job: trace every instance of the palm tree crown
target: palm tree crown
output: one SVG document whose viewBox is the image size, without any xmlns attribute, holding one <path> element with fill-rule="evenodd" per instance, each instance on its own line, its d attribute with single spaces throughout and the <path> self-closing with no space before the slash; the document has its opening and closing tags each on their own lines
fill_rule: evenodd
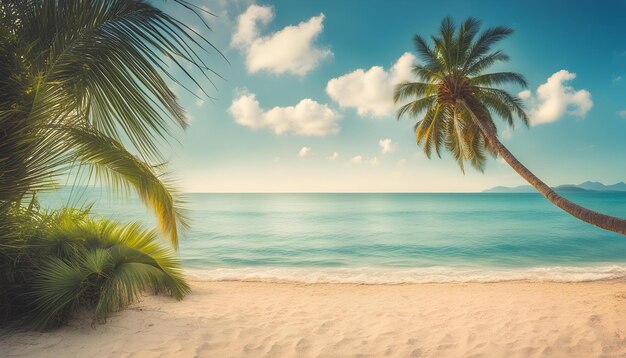
<svg viewBox="0 0 626 358">
<path fill-rule="evenodd" d="M 413 72 L 420 82 L 405 82 L 398 85 L 394 94 L 395 102 L 418 98 L 400 107 L 398 117 L 407 114 L 413 116 L 425 113 L 415 127 L 415 134 L 418 145 L 422 145 L 426 155 L 430 158 L 433 148 L 440 157 L 442 145 L 452 153 L 462 170 L 466 161 L 483 172 L 486 160 L 485 151 L 497 156 L 497 151 L 473 121 L 469 112 L 465 106 L 469 106 L 485 124 L 495 131 L 496 126 L 493 119 L 492 112 L 500 116 L 510 126 L 514 126 L 514 116 L 527 125 L 528 119 L 520 99 L 504 90 L 494 87 L 511 83 L 527 87 L 526 81 L 522 75 L 512 72 L 502 72 L 486 73 L 489 68 L 499 62 L 508 61 L 509 57 L 500 50 L 492 50 L 493 45 L 510 35 L 514 31 L 505 27 L 491 28 L 479 34 L 480 22 L 473 18 L 469 18 L 457 29 L 450 17 L 443 19 L 438 36 L 431 37 L 435 46 L 430 46 L 423 37 L 416 35 L 414 41 L 418 53 L 423 63 L 414 65 Z"/>
</svg>

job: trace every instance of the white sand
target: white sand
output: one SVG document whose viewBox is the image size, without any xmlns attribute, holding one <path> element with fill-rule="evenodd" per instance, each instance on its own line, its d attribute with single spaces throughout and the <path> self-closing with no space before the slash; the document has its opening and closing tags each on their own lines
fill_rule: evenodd
<svg viewBox="0 0 626 358">
<path fill-rule="evenodd" d="M 323 356 L 328 357 L 360 356 L 439 357 L 479 356 L 516 357 L 550 356 L 563 357 L 626 357 L 626 282 L 560 283 L 532 283 L 518 282 L 496 283 L 392 285 L 296 284 L 192 281 L 193 293 L 180 303 L 165 297 L 147 297 L 140 304 L 112 316 L 106 324 L 93 326 L 88 319 L 75 320 L 70 326 L 50 333 L 2 333 L 0 340 L 0 357 L 51 357 L 297 357 Z"/>
</svg>

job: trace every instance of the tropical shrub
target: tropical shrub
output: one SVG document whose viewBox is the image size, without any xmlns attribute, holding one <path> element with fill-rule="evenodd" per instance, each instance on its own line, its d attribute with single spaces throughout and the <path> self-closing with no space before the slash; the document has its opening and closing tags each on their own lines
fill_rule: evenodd
<svg viewBox="0 0 626 358">
<path fill-rule="evenodd" d="M 184 279 L 179 262 L 173 249 L 163 244 L 156 230 L 143 228 L 138 222 L 122 224 L 106 219 L 98 219 L 90 216 L 88 210 L 64 209 L 48 212 L 19 207 L 12 213 L 16 231 L 12 241 L 5 240 L 0 248 L 2 274 L 0 281 L 2 292 L 0 300 L 5 308 L 4 318 L 38 328 L 49 328 L 56 327 L 66 322 L 77 312 L 84 309 L 91 309 L 95 320 L 103 321 L 109 313 L 117 311 L 138 300 L 143 292 L 165 293 L 181 300 L 190 290 Z"/>
</svg>

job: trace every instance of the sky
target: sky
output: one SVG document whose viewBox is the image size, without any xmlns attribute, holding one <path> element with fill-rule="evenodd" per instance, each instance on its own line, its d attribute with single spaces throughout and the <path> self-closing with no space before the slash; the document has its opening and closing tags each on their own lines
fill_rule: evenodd
<svg viewBox="0 0 626 358">
<path fill-rule="evenodd" d="M 200 99 L 178 86 L 173 86 L 192 123 L 168 152 L 169 166 L 184 192 L 473 192 L 499 185 L 512 186 L 526 184 L 505 162 L 491 158 L 483 174 L 469 167 L 464 175 L 450 155 L 428 159 L 416 144 L 413 129 L 417 118 L 396 119 L 392 93 L 396 83 L 411 79 L 411 65 L 419 62 L 411 41 L 415 33 L 428 37 L 436 32 L 442 18 L 449 15 L 459 23 L 471 15 L 481 20 L 484 28 L 500 25 L 512 27 L 516 32 L 498 45 L 512 58 L 508 63 L 495 66 L 492 70 L 521 72 L 528 80 L 529 88 L 505 87 L 525 101 L 532 125 L 507 128 L 503 121 L 496 120 L 500 139 L 521 162 L 551 186 L 593 180 L 610 184 L 626 180 L 626 39 L 623 23 L 626 1 L 590 2 L 556 1 L 349 1 L 298 1 L 192 0 L 216 15 L 205 18 L 212 30 L 206 29 L 193 15 L 169 1 L 164 9 L 205 35 L 224 55 L 227 61 L 214 52 L 206 60 L 223 79 L 213 76 L 214 86 L 198 77 L 210 98 L 199 92 Z"/>
</svg>

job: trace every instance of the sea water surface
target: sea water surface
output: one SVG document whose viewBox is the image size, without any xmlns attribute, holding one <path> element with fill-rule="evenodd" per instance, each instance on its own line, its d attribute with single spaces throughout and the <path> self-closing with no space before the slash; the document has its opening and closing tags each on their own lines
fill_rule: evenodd
<svg viewBox="0 0 626 358">
<path fill-rule="evenodd" d="M 211 280 L 236 280 L 371 283 L 455 282 L 515 280 L 582 281 L 626 278 L 626 237 L 591 226 L 566 214 L 536 193 L 464 193 L 348 194 L 210 194 L 185 194 L 191 227 L 180 241 L 180 255 L 187 272 Z M 64 190 L 41 200 L 49 206 L 68 204 L 94 203 L 93 212 L 122 221 L 141 220 L 153 225 L 154 219 L 137 200 L 112 200 L 98 190 L 73 194 L 69 203 Z M 626 192 L 563 193 L 570 199 L 586 207 L 615 216 L 626 217 Z"/>
</svg>

